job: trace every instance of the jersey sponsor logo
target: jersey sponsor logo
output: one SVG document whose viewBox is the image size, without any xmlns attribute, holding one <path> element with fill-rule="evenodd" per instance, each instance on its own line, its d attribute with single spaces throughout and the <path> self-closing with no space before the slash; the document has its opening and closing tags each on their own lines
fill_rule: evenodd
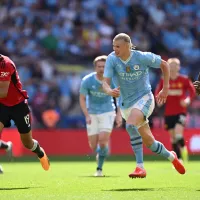
<svg viewBox="0 0 200 200">
<path fill-rule="evenodd" d="M 135 71 L 137 72 L 129 73 L 119 72 L 119 75 L 123 77 L 131 77 L 140 76 L 142 73 L 142 71 Z"/>
<path fill-rule="evenodd" d="M 0 75 L 0 77 L 6 77 L 11 73 L 9 72 L 1 72 Z"/>
<path fill-rule="evenodd" d="M 90 92 L 93 96 L 103 98 L 101 97 L 109 96 L 107 94 L 103 92 L 91 91 Z"/>
<path fill-rule="evenodd" d="M 139 68 L 139 65 L 134 65 L 134 70 L 139 70 L 140 66 Z"/>
<path fill-rule="evenodd" d="M 179 82 L 177 83 L 173 83 L 169 85 L 173 88 L 182 88 L 183 87 L 183 83 Z"/>
<path fill-rule="evenodd" d="M 169 89 L 168 95 L 171 96 L 181 96 L 183 92 L 182 89 Z"/>
<path fill-rule="evenodd" d="M 141 71 L 136 71 L 132 73 L 129 73 L 119 72 L 120 79 L 128 81 L 132 81 L 137 79 L 144 73 Z"/>
</svg>

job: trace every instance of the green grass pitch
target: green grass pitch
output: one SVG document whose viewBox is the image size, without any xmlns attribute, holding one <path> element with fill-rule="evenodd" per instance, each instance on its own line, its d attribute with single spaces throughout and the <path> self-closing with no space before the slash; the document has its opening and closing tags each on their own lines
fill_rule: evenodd
<svg viewBox="0 0 200 200">
<path fill-rule="evenodd" d="M 185 175 L 180 175 L 174 170 L 169 162 L 157 161 L 148 161 L 144 164 L 147 171 L 147 178 L 143 179 L 130 179 L 127 174 L 134 169 L 136 163 L 127 161 L 115 162 L 110 161 L 105 163 L 104 169 L 105 177 L 93 177 L 96 166 L 95 162 L 70 162 L 52 162 L 50 172 L 43 171 L 39 163 L 40 162 L 24 162 L 2 163 L 4 170 L 4 174 L 0 175 L 0 200 L 82 200 L 174 200 L 200 200 L 200 164 L 196 161 L 189 162 L 186 166 L 187 172 Z"/>
</svg>

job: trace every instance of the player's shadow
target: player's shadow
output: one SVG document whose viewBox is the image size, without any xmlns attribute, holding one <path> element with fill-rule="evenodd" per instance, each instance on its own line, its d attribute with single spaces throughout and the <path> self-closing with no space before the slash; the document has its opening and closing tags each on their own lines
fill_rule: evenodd
<svg viewBox="0 0 200 200">
<path fill-rule="evenodd" d="M 137 192 L 142 191 L 168 191 L 172 189 L 176 190 L 176 189 L 180 187 L 168 187 L 166 188 L 125 188 L 113 189 L 101 190 L 103 191 L 107 191 L 111 192 L 111 191 L 115 192 L 113 191 L 118 192 L 122 192 L 135 191 L 139 191 Z M 185 188 L 180 188 L 183 189 Z M 196 190 L 199 191 L 200 191 L 200 190 Z"/>
<path fill-rule="evenodd" d="M 96 177 L 92 175 L 88 175 L 84 176 L 80 176 L 78 177 L 87 178 L 116 178 L 120 176 L 108 176 Z"/>
<path fill-rule="evenodd" d="M 112 191 L 121 192 L 136 191 L 155 191 L 155 188 L 125 188 L 123 189 L 117 189 L 103 190 L 101 191 L 110 191 L 108 192 Z"/>
<path fill-rule="evenodd" d="M 0 192 L 1 190 L 3 191 L 4 190 L 6 191 L 8 190 L 9 191 L 9 190 L 27 190 L 27 189 L 33 189 L 33 188 L 37 188 L 37 187 L 10 187 L 10 188 L 0 188 Z M 38 188 L 39 188 L 39 187 Z"/>
</svg>

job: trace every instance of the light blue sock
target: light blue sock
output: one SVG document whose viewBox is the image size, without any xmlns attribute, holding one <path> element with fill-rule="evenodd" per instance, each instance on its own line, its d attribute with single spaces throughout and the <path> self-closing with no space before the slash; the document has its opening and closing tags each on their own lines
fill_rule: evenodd
<svg viewBox="0 0 200 200">
<path fill-rule="evenodd" d="M 152 150 L 151 151 L 159 155 L 161 155 L 166 158 L 169 159 L 171 155 L 171 152 L 166 149 L 164 145 L 160 142 L 155 140 L 153 144 L 148 148 Z"/>
<path fill-rule="evenodd" d="M 137 127 L 134 126 L 129 124 L 126 124 L 126 129 L 129 134 L 130 138 L 131 145 L 133 150 L 135 154 L 137 164 L 143 164 L 143 150 L 142 137 L 141 137 L 139 132 L 138 131 Z"/>
<path fill-rule="evenodd" d="M 108 146 L 107 146 L 103 148 L 102 148 L 99 146 L 98 146 L 96 151 L 99 155 L 98 160 L 98 164 L 97 169 L 103 170 L 102 169 L 105 159 L 108 155 Z"/>
</svg>

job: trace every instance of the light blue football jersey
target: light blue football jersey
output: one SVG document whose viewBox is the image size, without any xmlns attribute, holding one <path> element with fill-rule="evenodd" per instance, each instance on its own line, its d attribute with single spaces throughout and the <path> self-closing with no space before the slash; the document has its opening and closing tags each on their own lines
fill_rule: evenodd
<svg viewBox="0 0 200 200">
<path fill-rule="evenodd" d="M 132 50 L 131 53 L 130 57 L 125 61 L 121 60 L 120 58 L 115 55 L 115 52 L 113 52 L 107 57 L 104 73 L 104 77 L 111 78 L 116 80 L 116 85 L 121 87 L 120 88 L 120 106 L 122 109 L 131 107 L 134 104 L 142 97 L 147 94 L 151 92 L 151 87 L 149 79 L 149 68 L 151 67 L 156 68 L 160 68 L 161 61 L 161 57 L 158 55 L 154 54 L 150 52 L 143 52 L 135 50 Z"/>
<path fill-rule="evenodd" d="M 87 75 L 82 79 L 80 90 L 80 94 L 82 94 L 86 96 L 87 98 L 87 106 L 89 114 L 101 114 L 107 112 L 114 111 L 115 109 L 113 98 L 105 93 L 102 89 L 102 82 L 96 78 L 96 72 L 94 72 Z M 111 87 L 114 88 L 114 84 L 113 82 Z"/>
</svg>

